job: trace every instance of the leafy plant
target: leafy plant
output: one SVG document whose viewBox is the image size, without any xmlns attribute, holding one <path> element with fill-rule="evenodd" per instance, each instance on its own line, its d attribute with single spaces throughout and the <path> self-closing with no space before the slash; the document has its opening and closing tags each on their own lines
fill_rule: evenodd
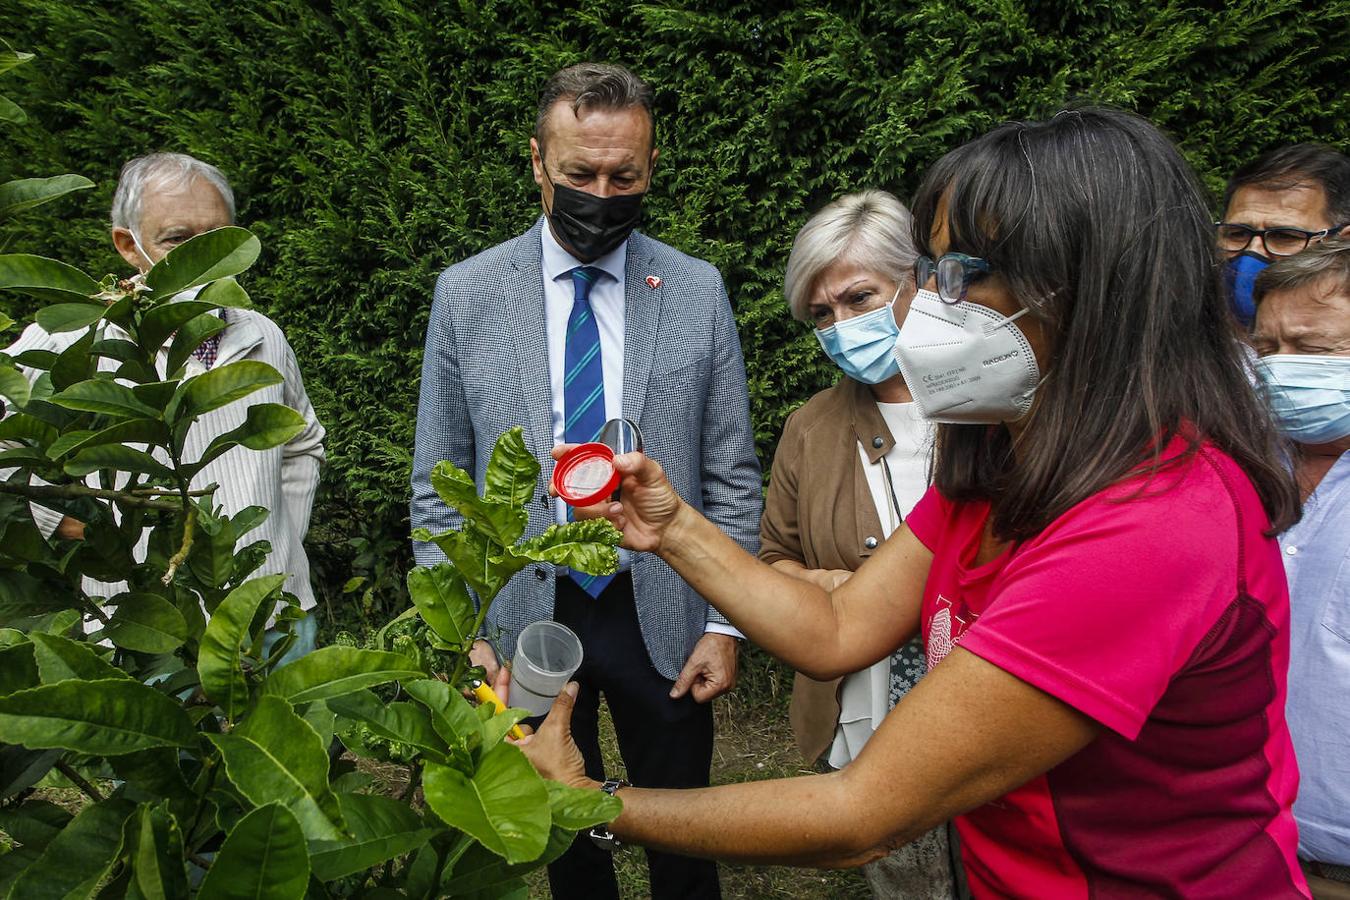
<svg viewBox="0 0 1350 900">
<path fill-rule="evenodd" d="M 230 227 L 198 235 L 174 249 L 141 278 L 96 280 L 71 265 L 31 254 L 0 255 L 0 286 L 43 302 L 35 317 L 57 348 L 0 356 L 0 390 L 7 412 L 0 428 L 0 635 L 0 827 L 8 838 L 0 857 L 0 897 L 129 898 L 494 897 L 520 894 L 523 873 L 558 856 L 579 830 L 618 814 L 614 798 L 545 782 L 504 735 L 525 713 L 472 706 L 463 694 L 467 650 L 496 591 L 529 560 L 553 561 L 596 572 L 614 568 L 618 534 L 605 524 L 570 525 L 522 542 L 526 501 L 539 469 L 515 429 L 497 443 L 484 495 L 452 465 L 437 468 L 437 488 L 466 517 L 463 530 L 434 536 L 452 561 L 408 575 L 415 605 L 381 631 L 388 650 L 335 644 L 282 664 L 302 612 L 283 590 L 285 575 L 257 575 L 270 547 L 246 537 L 268 514 L 256 506 L 228 516 L 212 503 L 215 485 L 193 487 L 204 466 L 222 453 L 262 450 L 285 443 L 304 426 L 299 413 L 277 404 L 250 404 L 242 425 L 213 439 L 197 459 L 185 455 L 187 434 L 204 414 L 247 398 L 282 377 L 266 364 L 241 360 L 198 373 L 188 362 L 193 348 L 224 327 L 217 310 L 250 302 L 234 278 L 254 263 L 261 245 L 247 230 Z M 407 767 L 407 788 L 399 798 L 371 792 L 371 780 L 338 755 L 342 751 Z M 46 538 L 33 521 L 32 503 L 85 523 L 83 539 Z M 52 803 L 34 787 L 58 777 L 82 790 L 88 801 L 74 813 Z M 144 558 L 135 549 L 148 533 Z"/>
</svg>

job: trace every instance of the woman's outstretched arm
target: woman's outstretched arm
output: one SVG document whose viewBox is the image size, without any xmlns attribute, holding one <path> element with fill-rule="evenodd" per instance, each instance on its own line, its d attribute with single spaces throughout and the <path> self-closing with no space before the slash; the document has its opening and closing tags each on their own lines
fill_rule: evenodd
<svg viewBox="0 0 1350 900">
<path fill-rule="evenodd" d="M 917 633 L 920 602 L 932 555 L 907 528 L 901 528 L 848 581 L 832 592 L 774 569 L 749 555 L 676 494 L 656 462 L 641 454 L 624 454 L 614 461 L 623 476 L 621 498 L 604 511 L 625 535 L 625 547 L 657 553 L 752 641 L 811 677 L 823 680 L 860 670 L 882 658 Z"/>
<path fill-rule="evenodd" d="M 733 861 L 844 868 L 874 860 L 951 817 L 1002 796 L 1074 754 L 1093 740 L 1101 726 L 1066 704 L 958 647 L 894 708 L 856 760 L 836 773 L 691 790 L 621 789 L 624 811 L 610 829 L 621 839 L 674 853 Z M 561 695 L 539 733 L 527 739 L 522 747 L 544 776 L 578 786 L 597 786 L 585 777 L 579 755 L 570 739 L 571 694 Z"/>
</svg>

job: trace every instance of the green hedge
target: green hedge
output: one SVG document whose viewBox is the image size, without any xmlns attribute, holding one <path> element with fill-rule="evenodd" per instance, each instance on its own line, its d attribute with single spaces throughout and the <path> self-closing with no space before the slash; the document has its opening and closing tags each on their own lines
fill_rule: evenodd
<svg viewBox="0 0 1350 900">
<path fill-rule="evenodd" d="M 539 87 L 553 69 L 588 58 L 627 62 L 656 87 L 662 155 L 645 230 L 722 268 L 735 304 L 748 363 L 757 438 L 767 461 L 786 412 L 834 377 L 810 336 L 784 313 L 780 278 L 792 236 L 811 211 L 839 193 L 875 184 L 907 197 L 928 162 L 1006 118 L 1043 116 L 1069 100 L 1104 102 L 1138 110 L 1169 130 L 1213 189 L 1235 165 L 1279 142 L 1314 139 L 1344 144 L 1350 122 L 1350 3 L 1247 0 L 1203 4 L 1018 0 L 934 0 L 920 4 L 817 2 L 778 12 L 779 5 L 706 1 L 689 8 L 602 0 L 570 6 L 546 2 L 339 0 L 334 2 L 181 0 L 7 0 L 0 12 L 0 35 L 40 58 L 6 80 L 34 124 L 0 149 L 0 172 L 8 176 L 79 172 L 99 186 L 0 236 L 11 248 L 46 252 L 103 272 L 121 268 L 108 243 L 104 218 L 119 164 L 131 155 L 158 149 L 185 150 L 215 163 L 231 175 L 241 199 L 240 221 L 263 237 L 264 256 L 247 281 L 254 298 L 288 332 L 329 435 L 330 463 L 313 536 L 321 579 L 332 593 L 352 570 L 391 591 L 406 553 L 406 501 L 421 348 L 434 276 L 442 267 L 524 230 L 538 212 L 526 147 Z"/>
</svg>

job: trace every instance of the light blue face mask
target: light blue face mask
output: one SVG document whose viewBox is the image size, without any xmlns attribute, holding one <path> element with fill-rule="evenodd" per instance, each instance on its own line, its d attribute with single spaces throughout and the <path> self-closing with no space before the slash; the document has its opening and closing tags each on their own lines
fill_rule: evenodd
<svg viewBox="0 0 1350 900">
<path fill-rule="evenodd" d="M 864 314 L 840 321 L 824 329 L 815 329 L 815 335 L 825 352 L 847 376 L 865 384 L 873 385 L 883 382 L 899 373 L 899 367 L 894 351 L 899 331 L 892 308 L 899 291 L 898 287 L 890 302 L 879 308 Z"/>
<path fill-rule="evenodd" d="M 1324 444 L 1350 436 L 1350 357 L 1282 354 L 1263 357 L 1256 362 L 1256 369 L 1267 389 L 1267 396 L 1281 431 L 1292 440 L 1305 444 Z"/>
</svg>

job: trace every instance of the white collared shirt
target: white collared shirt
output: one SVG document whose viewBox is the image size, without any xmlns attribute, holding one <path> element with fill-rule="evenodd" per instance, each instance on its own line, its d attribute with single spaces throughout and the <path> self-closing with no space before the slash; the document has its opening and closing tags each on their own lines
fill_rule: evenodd
<svg viewBox="0 0 1350 900">
<path fill-rule="evenodd" d="M 575 294 L 571 272 L 576 266 L 587 265 L 601 270 L 605 274 L 592 285 L 589 300 L 598 328 L 601 350 L 606 420 L 623 417 L 623 383 L 626 264 L 627 240 L 605 255 L 589 263 L 582 263 L 561 247 L 546 220 L 541 230 L 542 253 L 541 262 L 552 406 L 551 417 L 554 442 L 563 444 L 565 429 L 564 390 L 566 334 Z M 741 637 L 740 633 L 732 627 L 710 622 L 706 627 L 707 631 Z M 618 571 L 627 571 L 631 565 L 631 552 L 620 548 Z M 566 523 L 566 503 L 555 499 L 555 518 L 558 524 Z"/>
</svg>

